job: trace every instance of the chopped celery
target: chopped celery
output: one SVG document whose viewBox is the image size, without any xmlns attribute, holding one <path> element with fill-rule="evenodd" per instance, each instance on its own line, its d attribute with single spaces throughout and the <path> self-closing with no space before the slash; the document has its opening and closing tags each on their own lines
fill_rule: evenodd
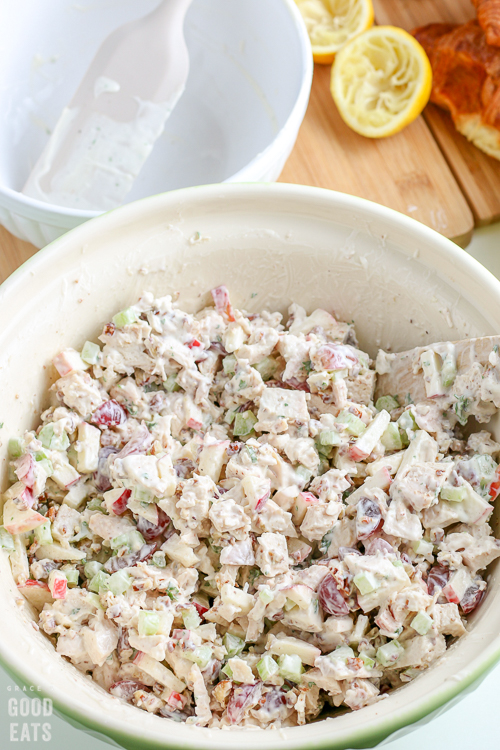
<svg viewBox="0 0 500 750">
<path fill-rule="evenodd" d="M 183 657 L 197 664 L 200 668 L 202 670 L 206 668 L 212 658 L 212 648 L 207 645 L 201 645 L 190 651 L 185 649 L 183 652 Z"/>
<path fill-rule="evenodd" d="M 111 549 L 116 550 L 126 546 L 129 552 L 138 552 L 145 543 L 144 537 L 135 528 L 129 532 L 118 536 L 112 539 L 110 543 Z"/>
<path fill-rule="evenodd" d="M 78 586 L 79 580 L 79 573 L 77 569 L 72 565 L 64 565 L 60 570 L 65 575 L 67 579 L 68 585 L 70 587 Z"/>
<path fill-rule="evenodd" d="M 103 505 L 102 498 L 95 497 L 88 501 L 86 508 L 89 510 L 103 510 Z"/>
<path fill-rule="evenodd" d="M 226 413 L 224 417 L 224 421 L 228 424 L 230 425 L 234 421 L 236 413 L 236 409 L 229 409 Z"/>
<path fill-rule="evenodd" d="M 147 636 L 156 635 L 160 626 L 160 617 L 158 612 L 147 610 L 140 610 L 138 617 L 138 630 L 139 636 Z"/>
<path fill-rule="evenodd" d="M 455 412 L 458 420 L 461 425 L 464 426 L 467 424 L 468 416 L 468 411 L 470 404 L 470 399 L 464 396 L 460 396 L 457 400 L 453 407 L 453 409 Z"/>
<path fill-rule="evenodd" d="M 464 501 L 467 497 L 468 492 L 465 486 L 452 487 L 454 486 L 444 486 L 441 490 L 440 495 L 441 499 L 453 502 L 460 502 Z"/>
<path fill-rule="evenodd" d="M 274 358 L 270 357 L 266 357 L 258 363 L 252 366 L 261 374 L 262 380 L 266 382 L 272 378 L 278 366 L 278 364 Z"/>
<path fill-rule="evenodd" d="M 24 441 L 19 438 L 10 438 L 8 444 L 8 450 L 11 457 L 16 458 L 20 457 L 24 451 Z"/>
<path fill-rule="evenodd" d="M 186 629 L 195 629 L 200 626 L 202 621 L 198 614 L 197 610 L 193 607 L 182 611 L 182 617 L 184 625 Z"/>
<path fill-rule="evenodd" d="M 90 580 L 89 584 L 88 589 L 93 592 L 99 593 L 107 588 L 107 585 L 110 578 L 110 575 L 106 573 L 102 570 L 98 570 L 100 571 Z"/>
<path fill-rule="evenodd" d="M 269 587 L 267 587 L 259 590 L 259 597 L 263 603 L 267 605 L 268 604 L 273 601 L 274 597 L 274 595 Z"/>
<path fill-rule="evenodd" d="M 72 542 L 76 542 L 80 541 L 85 538 L 92 539 L 92 533 L 91 533 L 87 523 L 83 520 L 80 524 L 80 530 L 77 535 L 73 536 Z"/>
<path fill-rule="evenodd" d="M 35 539 L 39 545 L 53 544 L 53 540 L 51 532 L 51 524 L 50 520 L 48 520 L 38 526 L 34 529 L 34 533 Z"/>
<path fill-rule="evenodd" d="M 263 682 L 267 680 L 274 675 L 279 671 L 279 665 L 272 657 L 268 652 L 262 658 L 257 664 L 257 670 L 260 677 Z"/>
<path fill-rule="evenodd" d="M 222 362 L 224 373 L 227 375 L 234 375 L 236 367 L 236 355 L 231 354 L 223 358 Z"/>
<path fill-rule="evenodd" d="M 413 619 L 411 623 L 411 627 L 420 635 L 426 635 L 432 626 L 433 622 L 432 618 L 424 611 L 420 611 Z"/>
<path fill-rule="evenodd" d="M 256 463 L 258 459 L 255 450 L 252 446 L 246 445 L 245 444 L 245 448 L 250 458 L 252 463 Z"/>
<path fill-rule="evenodd" d="M 372 669 L 375 665 L 375 661 L 365 653 L 361 652 L 358 656 L 363 662 L 365 667 L 368 669 Z"/>
<path fill-rule="evenodd" d="M 154 503 L 154 495 L 150 490 L 142 488 L 135 486 L 132 491 L 132 499 L 140 503 Z"/>
<path fill-rule="evenodd" d="M 452 385 L 455 380 L 457 373 L 457 369 L 455 356 L 449 352 L 443 359 L 441 371 L 441 381 L 443 386 L 447 388 Z"/>
<path fill-rule="evenodd" d="M 103 568 L 103 564 L 95 560 L 87 562 L 84 566 L 84 573 L 87 579 L 93 579 Z"/>
<path fill-rule="evenodd" d="M 83 347 L 80 355 L 82 360 L 88 364 L 94 365 L 98 364 L 101 352 L 100 347 L 96 344 L 90 341 L 86 341 Z"/>
<path fill-rule="evenodd" d="M 412 544 L 412 548 L 417 555 L 421 555 L 425 557 L 433 553 L 434 546 L 431 542 L 423 540 L 414 541 Z"/>
<path fill-rule="evenodd" d="M 393 640 L 378 648 L 376 656 L 377 661 L 384 667 L 388 667 L 393 666 L 404 652 L 404 648 L 400 645 L 398 641 Z"/>
<path fill-rule="evenodd" d="M 389 412 L 399 407 L 400 405 L 397 397 L 386 395 L 388 396 L 383 396 L 377 399 L 375 406 L 378 412 L 379 411 L 385 410 Z"/>
<path fill-rule="evenodd" d="M 116 327 L 123 328 L 124 326 L 132 324 L 137 321 L 137 315 L 134 309 L 130 307 L 117 313 L 112 319 L 112 320 Z"/>
<path fill-rule="evenodd" d="M 415 431 L 419 429 L 416 423 L 412 412 L 409 409 L 402 413 L 397 422 L 400 429 L 404 431 L 410 430 Z"/>
<path fill-rule="evenodd" d="M 356 437 L 358 437 L 364 433 L 366 429 L 366 426 L 363 421 L 354 415 L 347 411 L 343 409 L 340 413 L 336 419 L 336 422 L 344 425 L 347 433 Z"/>
<path fill-rule="evenodd" d="M 112 593 L 116 595 L 122 595 L 129 589 L 132 584 L 133 579 L 130 575 L 123 570 L 119 570 L 112 574 L 107 582 L 106 587 Z"/>
<path fill-rule="evenodd" d="M 5 549 L 9 551 L 14 551 L 15 547 L 13 538 L 9 532 L 2 526 L 0 526 L 0 548 Z"/>
<path fill-rule="evenodd" d="M 368 572 L 361 572 L 355 575 L 353 579 L 354 583 L 362 595 L 366 595 L 373 592 L 378 588 L 378 584 L 372 572 L 366 571 Z"/>
<path fill-rule="evenodd" d="M 232 669 L 231 668 L 229 664 L 227 662 L 221 670 L 221 672 L 225 674 L 229 679 L 232 679 L 233 675 Z"/>
<path fill-rule="evenodd" d="M 341 439 L 339 433 L 334 430 L 323 430 L 319 436 L 319 442 L 321 446 L 330 447 L 341 444 Z"/>
<path fill-rule="evenodd" d="M 279 673 L 283 678 L 292 682 L 299 683 L 301 682 L 301 677 L 303 669 L 301 658 L 296 654 L 282 654 L 279 658 Z"/>
<path fill-rule="evenodd" d="M 327 472 L 330 468 L 330 466 L 328 458 L 323 455 L 320 455 L 320 462 L 318 466 L 317 473 L 318 476 L 321 476 Z"/>
<path fill-rule="evenodd" d="M 390 422 L 383 434 L 381 438 L 381 441 L 383 445 L 388 451 L 399 450 L 403 449 L 403 443 L 400 431 L 397 423 L 393 422 Z"/>
<path fill-rule="evenodd" d="M 351 647 L 344 645 L 338 645 L 336 649 L 329 654 L 329 658 L 334 661 L 338 661 L 344 664 L 347 662 L 347 659 L 354 658 L 355 654 L 353 649 Z"/>
<path fill-rule="evenodd" d="M 167 379 L 163 383 L 164 389 L 168 392 L 172 392 L 180 390 L 180 386 L 177 383 L 177 373 L 172 373 L 167 376 Z"/>
<path fill-rule="evenodd" d="M 312 476 L 312 472 L 304 466 L 299 464 L 295 469 L 295 472 L 301 483 L 302 487 L 305 487 L 311 480 Z"/>
<path fill-rule="evenodd" d="M 70 444 L 68 436 L 65 431 L 59 435 L 55 435 L 53 423 L 47 423 L 40 431 L 37 437 L 42 443 L 43 447 L 54 450 L 66 451 Z"/>
<path fill-rule="evenodd" d="M 157 567 L 162 568 L 166 567 L 166 557 L 165 552 L 161 551 L 156 551 L 153 555 L 151 559 L 152 564 Z"/>
<path fill-rule="evenodd" d="M 233 434 L 236 436 L 243 436 L 247 435 L 252 431 L 253 427 L 257 421 L 257 419 L 254 414 L 250 411 L 246 411 L 243 413 L 236 413 L 235 416 L 233 428 Z"/>
<path fill-rule="evenodd" d="M 38 456 L 36 460 L 38 466 L 42 468 L 47 477 L 51 477 L 54 473 L 53 464 L 48 458 L 43 458 L 39 459 Z"/>
<path fill-rule="evenodd" d="M 237 636 L 233 635 L 229 633 L 226 633 L 223 638 L 223 644 L 226 650 L 228 658 L 234 657 L 238 655 L 244 650 L 245 643 L 242 639 Z"/>
</svg>

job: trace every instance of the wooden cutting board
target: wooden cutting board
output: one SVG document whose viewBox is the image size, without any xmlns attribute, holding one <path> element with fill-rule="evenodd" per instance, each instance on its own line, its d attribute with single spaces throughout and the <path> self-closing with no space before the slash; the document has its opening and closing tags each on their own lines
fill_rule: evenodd
<svg viewBox="0 0 500 750">
<path fill-rule="evenodd" d="M 280 177 L 280 181 L 319 186 L 363 197 L 397 210 L 424 223 L 465 247 L 471 239 L 474 223 L 471 211 L 441 151 L 422 116 L 397 135 L 382 139 L 367 139 L 352 131 L 342 120 L 330 94 L 330 65 L 316 65 L 309 106 L 294 149 Z M 418 5 L 422 0 L 409 0 Z"/>
<path fill-rule="evenodd" d="M 488 156 L 471 144 L 457 132 L 448 113 L 433 105 L 428 105 L 424 113 L 425 118 L 472 210 L 477 225 L 487 224 L 500 218 L 500 162 Z M 475 10 L 470 0 L 373 0 L 377 23 L 397 25 L 407 30 L 433 22 L 452 23 L 463 23 L 475 17 Z"/>
</svg>

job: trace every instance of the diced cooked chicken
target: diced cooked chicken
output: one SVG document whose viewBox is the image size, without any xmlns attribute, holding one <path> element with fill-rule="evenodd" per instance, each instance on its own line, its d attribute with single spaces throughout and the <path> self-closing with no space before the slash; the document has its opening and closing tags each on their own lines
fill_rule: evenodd
<svg viewBox="0 0 500 750">
<path fill-rule="evenodd" d="M 83 371 L 72 371 L 67 375 L 57 380 L 52 388 L 65 405 L 74 410 L 83 417 L 87 417 L 100 407 L 104 400 L 98 383 L 92 379 L 90 375 Z"/>
</svg>

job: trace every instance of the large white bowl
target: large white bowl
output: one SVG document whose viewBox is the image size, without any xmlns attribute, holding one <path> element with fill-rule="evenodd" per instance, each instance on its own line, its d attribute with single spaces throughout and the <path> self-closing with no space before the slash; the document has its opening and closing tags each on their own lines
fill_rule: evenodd
<svg viewBox="0 0 500 750">
<path fill-rule="evenodd" d="M 318 189 L 284 185 L 219 185 L 172 192 L 122 207 L 73 230 L 33 257 L 0 287 L 0 373 L 3 487 L 7 481 L 7 438 L 33 426 L 46 401 L 46 390 L 53 377 L 50 358 L 64 346 L 80 347 L 86 339 L 94 337 L 115 311 L 126 307 L 145 289 L 161 294 L 180 290 L 180 302 L 192 311 L 208 303 L 210 288 L 225 282 L 235 304 L 251 311 L 267 307 L 284 311 L 293 299 L 312 311 L 317 305 L 335 312 L 341 319 L 355 320 L 361 346 L 374 354 L 380 345 L 401 349 L 433 341 L 500 331 L 500 282 L 451 242 L 416 221 L 361 199 Z M 174 747 L 189 750 L 296 750 L 371 746 L 453 702 L 486 674 L 500 657 L 500 571 L 492 565 L 489 594 L 470 621 L 470 632 L 451 648 L 431 669 L 381 703 L 314 724 L 282 731 L 220 731 L 195 728 L 147 714 L 107 694 L 56 654 L 48 640 L 33 628 L 27 607 L 16 592 L 6 555 L 0 553 L 0 661 L 16 679 L 39 686 L 68 720 L 137 750 Z M 498 423 L 493 426 L 497 440 L 500 436 Z"/>
<path fill-rule="evenodd" d="M 308 103 L 313 67 L 310 45 L 304 23 L 293 0 L 194 0 L 186 18 L 185 30 L 191 65 L 186 89 L 128 197 L 127 202 L 176 188 L 219 182 L 276 181 L 292 149 Z M 145 15 L 157 6 L 159 0 L 103 0 L 77 3 L 71 0 L 5 0 L 0 9 L 0 222 L 13 234 L 40 247 L 100 212 L 61 208 L 22 195 L 21 190 L 64 106 L 70 99 L 101 42 L 119 25 Z"/>
</svg>

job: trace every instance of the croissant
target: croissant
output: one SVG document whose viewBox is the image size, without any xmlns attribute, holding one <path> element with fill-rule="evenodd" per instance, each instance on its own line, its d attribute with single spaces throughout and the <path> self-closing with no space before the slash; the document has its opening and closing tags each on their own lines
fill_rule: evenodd
<svg viewBox="0 0 500 750">
<path fill-rule="evenodd" d="M 500 0 L 472 0 L 473 3 L 477 10 L 477 15 L 478 21 L 485 33 L 488 44 L 496 46 L 500 46 Z"/>
<path fill-rule="evenodd" d="M 449 111 L 458 131 L 479 148 L 496 159 L 500 159 L 500 48 L 487 44 L 485 33 L 477 21 L 473 20 L 463 25 L 457 26 L 446 24 L 431 24 L 414 30 L 413 35 L 423 46 L 430 60 L 433 71 L 433 82 L 431 101 Z"/>
</svg>

